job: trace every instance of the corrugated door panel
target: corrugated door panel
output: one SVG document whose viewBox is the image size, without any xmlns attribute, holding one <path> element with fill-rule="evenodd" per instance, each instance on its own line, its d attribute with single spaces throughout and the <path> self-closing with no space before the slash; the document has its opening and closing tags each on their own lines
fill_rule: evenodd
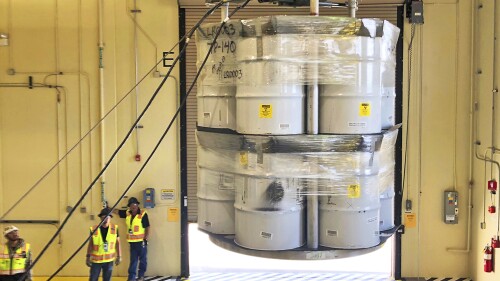
<svg viewBox="0 0 500 281">
<path fill-rule="evenodd" d="M 195 134 L 197 115 L 196 84 L 189 95 L 187 103 L 187 155 L 188 213 L 188 220 L 195 223 L 197 219 L 197 194 L 196 141 Z M 261 8 L 252 6 L 241 10 L 232 17 L 234 19 L 244 19 L 255 18 L 260 16 L 277 15 L 309 15 L 309 8 L 293 8 L 273 6 L 266 6 Z M 396 25 L 397 23 L 397 6 L 392 5 L 386 6 L 377 5 L 372 7 L 361 6 L 357 13 L 357 17 L 362 18 L 379 18 L 388 20 Z M 190 87 L 196 74 L 196 43 L 194 44 L 194 36 L 186 51 L 186 90 Z M 191 7 L 186 9 L 186 33 L 192 28 L 205 13 L 208 9 L 205 7 Z M 319 14 L 327 16 L 346 16 L 348 11 L 344 8 L 328 9 L 321 9 Z M 204 23 L 216 22 L 220 21 L 220 12 L 216 10 Z M 230 11 L 235 6 L 231 5 Z"/>
</svg>

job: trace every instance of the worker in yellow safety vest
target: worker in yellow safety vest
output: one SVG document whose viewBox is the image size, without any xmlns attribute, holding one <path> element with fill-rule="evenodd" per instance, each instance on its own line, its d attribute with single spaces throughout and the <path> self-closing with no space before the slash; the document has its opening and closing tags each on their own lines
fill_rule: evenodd
<svg viewBox="0 0 500 281">
<path fill-rule="evenodd" d="M 145 210 L 141 210 L 139 207 L 139 202 L 135 197 L 131 197 L 128 201 L 128 210 L 119 210 L 118 213 L 121 218 L 125 218 L 128 230 L 127 235 L 127 242 L 129 242 L 130 248 L 130 262 L 128 272 L 128 281 L 136 281 L 136 275 L 137 277 L 137 281 L 143 281 L 147 266 L 147 248 L 150 230 L 150 227 L 148 215 Z"/>
<path fill-rule="evenodd" d="M 102 270 L 103 281 L 107 281 L 111 280 L 113 267 L 113 263 L 117 265 L 121 264 L 121 250 L 118 230 L 118 226 L 111 224 L 111 209 L 105 208 L 101 210 L 98 216 L 103 222 L 100 227 L 94 226 L 90 228 L 90 231 L 92 236 L 88 245 L 86 259 L 86 263 L 90 268 L 90 281 L 97 281 Z"/>
<path fill-rule="evenodd" d="M 24 280 L 31 280 L 32 272 L 25 273 L 32 263 L 31 245 L 25 242 L 19 235 L 19 229 L 14 226 L 7 226 L 4 230 L 4 236 L 8 241 L 4 244 L 3 244 L 0 250 L 0 281 L 19 281 L 24 276 Z"/>
</svg>

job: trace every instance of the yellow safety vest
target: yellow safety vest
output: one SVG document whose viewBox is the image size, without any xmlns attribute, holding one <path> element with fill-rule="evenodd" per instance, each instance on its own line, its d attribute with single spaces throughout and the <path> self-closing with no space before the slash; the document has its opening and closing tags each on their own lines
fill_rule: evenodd
<svg viewBox="0 0 500 281">
<path fill-rule="evenodd" d="M 136 215 L 131 222 L 131 213 L 127 211 L 126 223 L 128 228 L 127 239 L 128 242 L 138 242 L 143 241 L 145 234 L 145 229 L 142 225 L 142 218 L 146 213 L 146 211 L 142 210 L 141 211 L 141 212 Z"/>
<path fill-rule="evenodd" d="M 13 275 L 26 272 L 26 267 L 25 269 L 27 259 L 29 259 L 30 249 L 30 243 L 24 243 L 24 245 L 16 250 L 12 257 L 9 254 L 9 247 L 7 243 L 3 245 L 3 248 L 0 255 L 0 275 Z"/>
<path fill-rule="evenodd" d="M 118 230 L 118 225 L 110 225 L 106 237 L 106 242 L 107 246 L 106 247 L 99 229 L 94 233 L 92 237 L 93 245 L 92 251 L 90 259 L 92 263 L 102 263 L 114 261 L 116 254 L 116 245 Z M 98 226 L 90 227 L 91 232 Z"/>
</svg>

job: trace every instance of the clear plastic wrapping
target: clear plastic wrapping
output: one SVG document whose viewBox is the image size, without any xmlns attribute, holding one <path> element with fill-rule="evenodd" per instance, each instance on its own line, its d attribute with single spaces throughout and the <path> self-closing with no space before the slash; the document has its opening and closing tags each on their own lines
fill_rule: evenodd
<svg viewBox="0 0 500 281">
<path fill-rule="evenodd" d="M 381 214 L 391 209 L 390 203 L 394 196 L 394 147 L 398 132 L 394 126 L 395 82 L 395 49 L 400 30 L 388 22 L 377 19 L 360 19 L 339 17 L 285 16 L 272 16 L 245 20 L 232 20 L 227 23 L 217 40 L 213 42 L 219 23 L 204 25 L 197 30 L 198 68 L 210 50 L 210 55 L 198 81 L 198 194 L 200 210 L 199 221 L 200 228 L 219 234 L 235 233 L 235 243 L 243 247 L 261 250 L 282 250 L 300 247 L 305 243 L 305 209 L 318 207 L 319 245 L 336 248 L 365 248 L 379 244 L 379 230 L 393 227 L 393 214 Z M 308 110 L 305 97 L 317 88 L 319 107 L 317 111 L 319 135 L 305 135 Z"/>
<path fill-rule="evenodd" d="M 256 135 L 224 134 L 205 131 L 197 131 L 197 140 L 199 145 L 203 147 L 212 149 L 235 150 L 243 150 L 252 152 L 271 153 L 330 152 L 374 152 L 380 150 L 384 134 L 356 135 L 300 135 L 290 136 L 268 135 L 270 136 Z"/>
<path fill-rule="evenodd" d="M 198 167 L 236 176 L 234 183 L 242 182 L 246 179 L 258 179 L 277 182 L 293 180 L 301 188 L 285 194 L 295 198 L 299 195 L 342 196 L 350 196 L 354 198 L 368 192 L 379 194 L 394 184 L 394 147 L 397 136 L 397 130 L 390 130 L 382 134 L 366 135 L 310 135 L 288 136 L 259 136 L 217 133 L 201 131 L 197 131 L 198 149 Z M 236 191 L 241 187 L 235 186 Z"/>
<path fill-rule="evenodd" d="M 363 81 L 370 76 L 372 88 L 382 88 L 383 76 L 393 76 L 385 74 L 386 70 L 393 69 L 395 65 L 395 47 L 400 29 L 386 21 L 377 19 L 360 19 L 340 17 L 280 16 L 271 16 L 245 20 L 233 20 L 229 21 L 215 42 L 208 62 L 202 70 L 201 86 L 230 85 L 267 85 L 292 83 L 309 84 L 313 83 L 330 84 L 355 85 L 356 81 Z M 204 59 L 209 49 L 219 24 L 206 24 L 197 31 L 198 67 Z"/>
<path fill-rule="evenodd" d="M 236 86 L 234 77 L 227 76 L 236 76 L 236 73 L 232 73 L 230 68 L 237 66 L 236 53 L 237 43 L 242 33 L 242 25 L 240 20 L 229 20 L 226 24 L 215 42 L 213 40 L 217 32 L 220 27 L 220 23 L 215 23 L 205 24 L 197 29 L 196 35 L 197 55 L 197 66 L 201 64 L 210 50 L 212 44 L 214 44 L 212 48 L 206 64 L 202 70 L 198 82 L 198 96 L 211 95 L 223 95 L 234 96 L 236 89 L 227 88 L 221 93 L 212 87 L 204 88 L 207 86 Z"/>
</svg>

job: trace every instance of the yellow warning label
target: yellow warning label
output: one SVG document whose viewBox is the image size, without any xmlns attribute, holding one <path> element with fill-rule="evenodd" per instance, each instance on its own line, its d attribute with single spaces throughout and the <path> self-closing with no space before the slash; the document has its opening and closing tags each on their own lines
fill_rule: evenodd
<svg viewBox="0 0 500 281">
<path fill-rule="evenodd" d="M 167 221 L 170 222 L 178 222 L 179 220 L 179 208 L 168 208 L 167 211 Z"/>
<path fill-rule="evenodd" d="M 272 118 L 272 105 L 270 104 L 261 104 L 259 107 L 259 118 Z"/>
<path fill-rule="evenodd" d="M 247 166 L 248 164 L 248 153 L 246 152 L 240 152 L 240 164 L 243 166 Z"/>
<path fill-rule="evenodd" d="M 417 217 L 416 217 L 417 215 L 413 213 L 405 213 L 404 218 L 404 223 L 407 228 L 412 228 L 416 227 Z"/>
<path fill-rule="evenodd" d="M 360 186 L 357 184 L 353 184 L 348 186 L 348 198 L 359 198 L 360 196 Z"/>
<path fill-rule="evenodd" d="M 371 108 L 370 103 L 360 103 L 359 112 L 359 116 L 370 116 L 371 114 Z"/>
</svg>

